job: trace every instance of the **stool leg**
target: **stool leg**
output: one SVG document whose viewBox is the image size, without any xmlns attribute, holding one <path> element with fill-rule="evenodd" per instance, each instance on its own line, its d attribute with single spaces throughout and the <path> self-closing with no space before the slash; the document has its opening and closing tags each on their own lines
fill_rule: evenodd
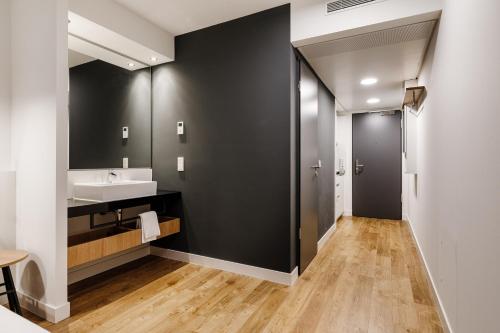
<svg viewBox="0 0 500 333">
<path fill-rule="evenodd" d="M 20 304 L 17 295 L 15 287 L 10 268 L 9 266 L 2 268 L 2 271 L 4 279 L 5 287 L 6 289 L 9 302 L 9 306 L 11 310 L 18 314 L 22 316 L 22 312 Z"/>
</svg>

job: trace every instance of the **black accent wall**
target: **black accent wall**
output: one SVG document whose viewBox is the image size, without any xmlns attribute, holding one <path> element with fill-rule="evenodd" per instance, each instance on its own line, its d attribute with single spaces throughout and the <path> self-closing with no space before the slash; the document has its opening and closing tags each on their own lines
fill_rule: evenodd
<svg viewBox="0 0 500 333">
<path fill-rule="evenodd" d="M 293 148 L 291 144 L 292 108 L 292 60 L 290 42 L 290 5 L 286 5 L 176 37 L 176 62 L 153 67 L 153 174 L 160 188 L 182 191 L 184 220 L 181 235 L 157 241 L 156 245 L 187 252 L 290 273 L 295 265 L 295 255 L 292 250 L 295 231 L 292 227 L 292 158 Z M 177 156 L 185 157 L 185 172 L 176 172 Z M 184 121 L 186 135 L 176 135 L 176 121 Z"/>
<path fill-rule="evenodd" d="M 130 71 L 99 60 L 91 62 L 70 68 L 69 119 L 70 124 L 69 163 L 70 169 L 122 168 L 122 157 L 129 157 L 129 167 L 151 167 L 151 73 L 149 68 Z M 125 125 L 129 127 L 129 139 L 122 141 L 122 129 Z"/>
</svg>

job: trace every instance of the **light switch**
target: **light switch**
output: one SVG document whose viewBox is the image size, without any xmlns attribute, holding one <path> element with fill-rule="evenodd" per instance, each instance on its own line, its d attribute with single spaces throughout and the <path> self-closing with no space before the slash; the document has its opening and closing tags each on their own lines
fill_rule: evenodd
<svg viewBox="0 0 500 333">
<path fill-rule="evenodd" d="M 128 127 L 123 127 L 122 130 L 122 138 L 124 139 L 128 139 L 129 137 L 129 131 Z"/>
<path fill-rule="evenodd" d="M 127 169 L 128 167 L 128 159 L 129 158 L 125 157 L 122 159 L 123 163 L 123 169 Z"/>
<path fill-rule="evenodd" d="M 183 135 L 184 133 L 184 125 L 183 121 L 179 121 L 178 123 L 177 121 L 177 134 L 179 135 Z"/>
<path fill-rule="evenodd" d="M 177 160 L 177 171 L 182 172 L 184 171 L 184 157 L 178 157 Z"/>
</svg>

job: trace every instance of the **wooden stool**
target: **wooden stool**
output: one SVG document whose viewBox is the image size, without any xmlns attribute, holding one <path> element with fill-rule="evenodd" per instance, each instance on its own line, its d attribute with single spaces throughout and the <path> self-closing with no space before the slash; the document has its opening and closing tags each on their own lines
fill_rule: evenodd
<svg viewBox="0 0 500 333">
<path fill-rule="evenodd" d="M 28 252 L 19 250 L 0 250 L 0 267 L 2 270 L 4 281 L 0 286 L 5 286 L 6 292 L 0 293 L 0 296 L 7 295 L 10 309 L 14 312 L 22 316 L 22 312 L 16 291 L 10 268 L 10 266 L 15 264 L 23 260 L 28 256 Z"/>
</svg>

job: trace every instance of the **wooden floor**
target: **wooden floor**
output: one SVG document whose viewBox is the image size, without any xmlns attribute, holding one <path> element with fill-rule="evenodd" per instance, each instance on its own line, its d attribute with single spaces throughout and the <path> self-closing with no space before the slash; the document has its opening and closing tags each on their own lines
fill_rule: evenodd
<svg viewBox="0 0 500 333">
<path fill-rule="evenodd" d="M 305 332 L 443 332 L 418 253 L 406 222 L 357 218 L 345 218 L 338 222 L 337 230 L 306 271 L 292 288 L 256 279 L 189 264 L 184 264 L 151 256 L 70 287 L 71 318 L 54 325 L 29 316 L 31 320 L 54 332 Z"/>
</svg>

